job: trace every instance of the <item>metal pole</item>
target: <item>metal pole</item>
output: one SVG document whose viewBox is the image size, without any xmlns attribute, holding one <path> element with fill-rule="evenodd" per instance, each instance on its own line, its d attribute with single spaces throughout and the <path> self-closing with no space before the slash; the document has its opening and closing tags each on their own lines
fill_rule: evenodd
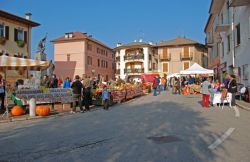
<svg viewBox="0 0 250 162">
<path fill-rule="evenodd" d="M 235 12 L 235 8 L 233 6 L 232 8 L 232 21 L 231 25 L 232 37 L 232 43 L 233 47 L 232 50 L 232 54 L 233 68 L 235 67 L 235 40 L 234 25 L 234 17 L 235 13 L 233 12 Z"/>
</svg>

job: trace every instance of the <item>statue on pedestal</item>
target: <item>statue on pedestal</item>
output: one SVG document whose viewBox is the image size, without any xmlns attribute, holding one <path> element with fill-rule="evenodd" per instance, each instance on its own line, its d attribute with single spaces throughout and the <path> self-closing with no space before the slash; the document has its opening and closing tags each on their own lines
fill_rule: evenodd
<svg viewBox="0 0 250 162">
<path fill-rule="evenodd" d="M 38 60 L 42 61 L 46 61 L 45 46 L 46 41 L 47 37 L 47 33 L 46 36 L 40 40 L 39 44 L 38 45 L 37 51 L 35 55 L 35 59 Z"/>
</svg>

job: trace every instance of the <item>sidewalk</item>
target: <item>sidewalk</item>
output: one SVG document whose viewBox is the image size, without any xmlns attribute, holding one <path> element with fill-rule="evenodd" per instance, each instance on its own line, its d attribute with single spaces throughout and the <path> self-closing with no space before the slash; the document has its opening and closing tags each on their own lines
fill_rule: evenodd
<svg viewBox="0 0 250 162">
<path fill-rule="evenodd" d="M 236 100 L 236 105 L 243 109 L 250 111 L 250 103 L 240 100 Z"/>
</svg>

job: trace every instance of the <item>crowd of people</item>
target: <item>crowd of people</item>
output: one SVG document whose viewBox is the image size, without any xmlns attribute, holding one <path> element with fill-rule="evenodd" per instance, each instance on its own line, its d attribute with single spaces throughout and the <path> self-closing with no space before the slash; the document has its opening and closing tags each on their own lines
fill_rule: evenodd
<svg viewBox="0 0 250 162">
<path fill-rule="evenodd" d="M 232 97 L 231 98 L 231 105 L 233 108 L 236 104 L 235 99 L 236 94 L 238 91 L 236 79 L 236 76 L 232 74 L 231 75 L 227 75 L 226 79 L 225 77 L 223 84 L 218 81 L 213 82 L 213 80 L 210 76 L 210 78 L 206 78 L 205 76 L 204 80 L 201 85 L 202 101 L 202 107 L 207 108 L 211 106 L 214 106 L 213 103 L 214 94 L 217 93 L 221 93 L 221 102 L 224 102 L 224 98 L 225 100 L 227 98 L 227 94 L 230 93 Z"/>
<path fill-rule="evenodd" d="M 222 84 L 217 80 L 214 81 L 212 77 L 198 76 L 194 77 L 190 75 L 189 76 L 175 77 L 169 78 L 165 77 L 155 76 L 152 83 L 153 95 L 154 96 L 161 94 L 161 92 L 167 90 L 171 88 L 172 94 L 185 94 L 185 90 L 191 91 L 191 86 L 197 86 L 201 88 L 192 91 L 202 94 L 202 107 L 208 107 L 213 106 L 212 102 L 214 94 L 218 92 L 222 93 L 222 98 L 228 93 L 232 93 L 232 106 L 235 106 L 235 95 L 237 92 L 237 84 L 235 79 L 235 75 L 229 75 Z M 72 88 L 74 103 L 73 101 L 71 113 L 75 113 L 77 105 L 80 107 L 81 112 L 87 111 L 91 108 L 88 107 L 92 104 L 92 91 L 95 90 L 102 81 L 99 80 L 95 77 L 92 78 L 86 75 L 81 78 L 77 74 L 73 81 L 71 78 L 67 77 L 63 80 L 59 78 L 59 80 L 55 74 L 51 76 L 44 75 L 41 80 L 40 85 L 46 88 Z M 5 84 L 2 74 L 0 76 L 0 107 L 2 111 L 4 108 Z M 103 86 L 102 97 L 104 108 L 106 111 L 108 108 L 108 103 L 110 99 L 110 94 L 106 86 Z M 125 84 L 125 81 L 120 78 L 119 77 L 116 81 L 110 81 L 106 84 L 112 84 L 113 82 L 117 85 Z M 35 80 L 32 74 L 28 79 L 28 85 L 35 85 Z M 17 87 L 23 84 L 23 80 L 18 79 L 15 85 Z M 128 79 L 127 82 L 135 82 L 131 79 Z M 84 105 L 85 109 L 82 109 Z"/>
</svg>

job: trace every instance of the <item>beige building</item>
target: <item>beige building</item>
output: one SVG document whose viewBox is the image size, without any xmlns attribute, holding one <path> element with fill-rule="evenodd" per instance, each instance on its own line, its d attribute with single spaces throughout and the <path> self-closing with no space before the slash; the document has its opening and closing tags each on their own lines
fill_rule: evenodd
<svg viewBox="0 0 250 162">
<path fill-rule="evenodd" d="M 167 41 L 163 41 L 156 45 L 155 47 L 157 47 L 158 51 L 158 57 L 159 62 L 158 67 L 160 73 L 163 74 L 170 75 L 168 74 L 178 73 L 182 70 L 189 68 L 192 64 L 197 63 L 201 65 L 202 67 L 207 68 L 208 64 L 207 53 L 207 49 L 204 45 L 192 40 L 185 38 L 181 37 L 177 37 L 177 38 Z"/>
<path fill-rule="evenodd" d="M 26 58 L 30 58 L 31 52 L 31 33 L 32 27 L 35 27 L 41 25 L 37 23 L 32 21 L 31 20 L 31 14 L 29 13 L 26 14 L 25 17 L 20 17 L 12 14 L 5 11 L 0 10 L 0 55 L 6 54 L 10 56 L 22 57 Z"/>
<path fill-rule="evenodd" d="M 62 36 L 52 41 L 54 45 L 54 60 L 56 69 L 55 70 L 55 74 L 59 77 L 65 78 L 67 77 L 74 78 L 75 75 L 79 75 L 81 78 L 84 74 L 90 77 L 96 77 L 101 78 L 105 81 L 112 79 L 114 79 L 115 67 L 113 50 L 101 42 L 95 39 L 91 36 L 86 33 L 76 32 L 69 32 L 71 33 L 66 33 Z"/>
<path fill-rule="evenodd" d="M 41 25 L 33 21 L 31 21 L 31 14 L 27 12 L 24 17 L 20 17 L 7 12 L 2 10 L 0 10 L 0 56 L 3 55 L 14 56 L 16 57 L 29 58 L 31 57 L 31 35 L 32 27 L 35 27 Z M 12 83 L 16 80 L 22 78 L 26 78 L 28 73 L 27 70 L 8 70 L 6 73 L 6 77 L 8 82 Z M 3 69 L 0 69 L 0 73 L 3 75 L 5 74 Z"/>
</svg>

